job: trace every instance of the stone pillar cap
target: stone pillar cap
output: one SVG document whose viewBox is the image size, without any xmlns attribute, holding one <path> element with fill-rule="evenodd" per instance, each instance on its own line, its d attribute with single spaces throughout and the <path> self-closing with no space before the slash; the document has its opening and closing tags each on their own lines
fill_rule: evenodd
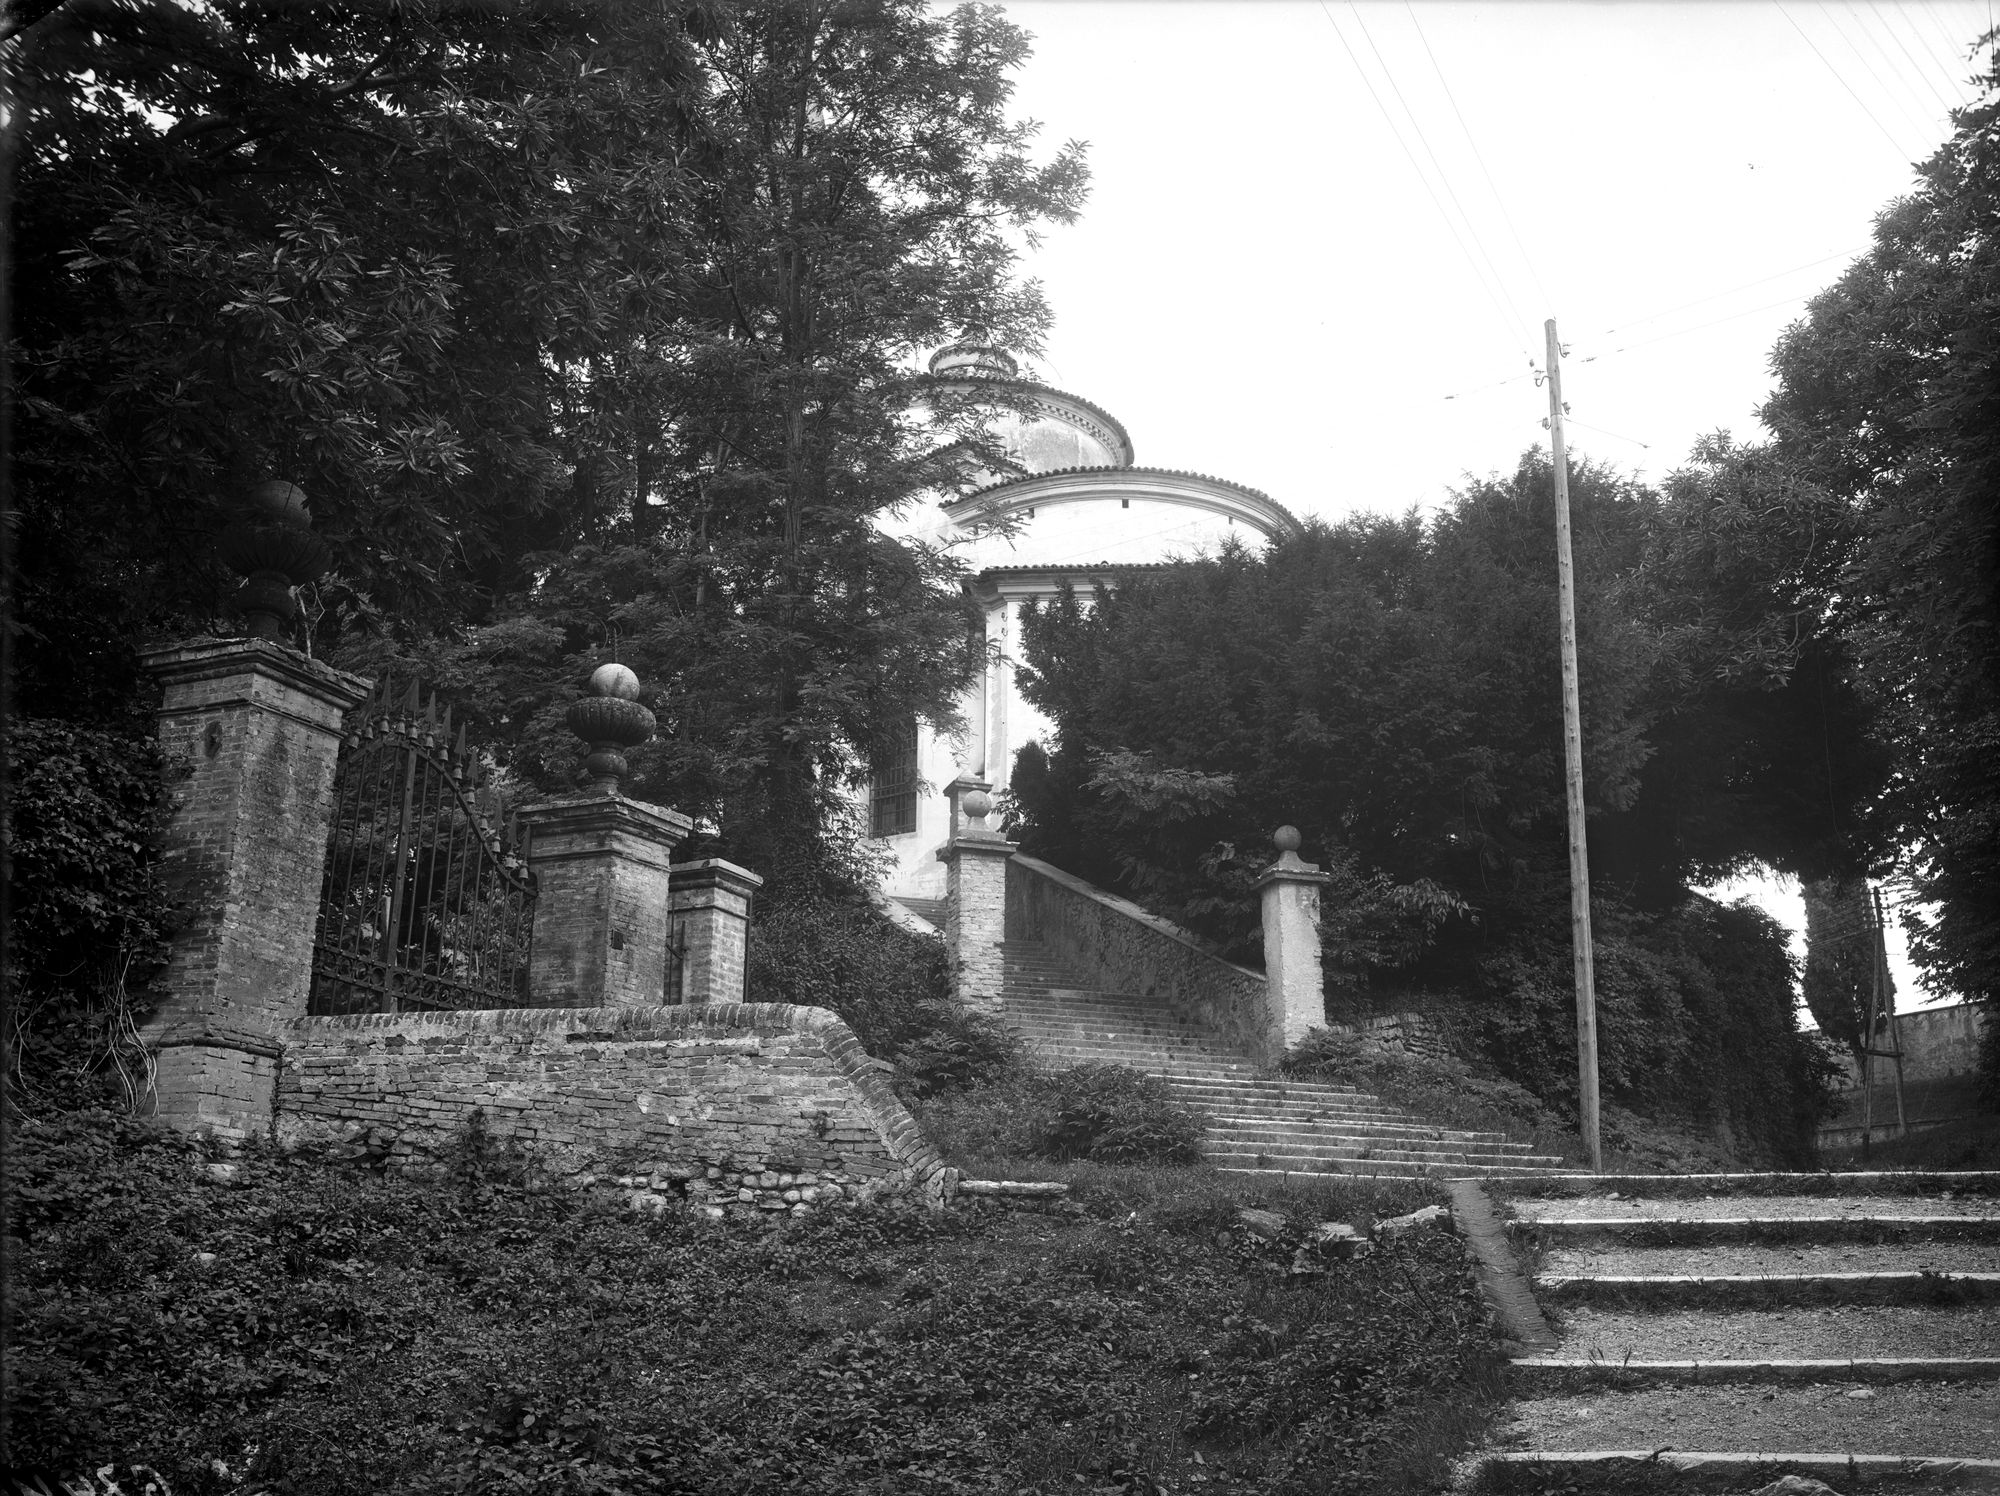
<svg viewBox="0 0 2000 1496">
<path fill-rule="evenodd" d="M 672 884 L 677 886 L 694 885 L 712 885 L 747 894 L 763 886 L 764 877 L 726 859 L 710 858 L 683 863 L 670 864 L 669 869 Z"/>
<path fill-rule="evenodd" d="M 1296 854 L 1303 838 L 1295 826 L 1283 825 L 1273 834 L 1273 842 L 1279 852 L 1279 857 L 1258 876 L 1255 886 L 1261 889 L 1268 884 L 1281 882 L 1323 884 L 1330 882 L 1330 876 L 1317 865 L 1305 862 Z"/>
</svg>

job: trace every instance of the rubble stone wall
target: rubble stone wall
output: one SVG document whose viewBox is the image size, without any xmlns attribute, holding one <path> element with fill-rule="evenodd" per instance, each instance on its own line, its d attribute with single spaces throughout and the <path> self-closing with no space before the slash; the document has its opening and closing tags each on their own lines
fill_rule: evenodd
<svg viewBox="0 0 2000 1496">
<path fill-rule="evenodd" d="M 475 1111 L 494 1143 L 522 1145 L 562 1180 L 622 1188 L 637 1208 L 687 1206 L 713 1214 L 802 1213 L 830 1203 L 914 1191 L 936 1201 L 950 1180 L 941 1158 L 845 1024 L 828 1010 L 781 1004 L 722 1003 L 679 1007 L 528 1009 L 310 1017 L 287 1029 L 273 1127 L 281 1143 L 298 1144 L 371 1134 L 394 1167 L 420 1166 L 447 1160 Z"/>
</svg>

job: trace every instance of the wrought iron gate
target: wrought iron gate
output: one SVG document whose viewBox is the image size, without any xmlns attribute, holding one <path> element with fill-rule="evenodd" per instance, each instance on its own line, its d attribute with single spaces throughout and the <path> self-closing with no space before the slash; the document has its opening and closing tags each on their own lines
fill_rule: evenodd
<svg viewBox="0 0 2000 1496">
<path fill-rule="evenodd" d="M 309 1012 L 316 1014 L 525 1006 L 534 896 L 524 838 L 466 745 L 463 725 L 453 741 L 451 714 L 412 682 L 400 692 L 384 678 L 346 735 L 335 787 L 335 811 L 316 935 Z"/>
</svg>

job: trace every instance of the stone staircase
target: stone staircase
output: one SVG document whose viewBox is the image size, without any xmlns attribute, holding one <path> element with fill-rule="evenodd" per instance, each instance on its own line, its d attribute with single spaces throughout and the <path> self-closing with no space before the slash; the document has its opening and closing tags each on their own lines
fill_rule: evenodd
<svg viewBox="0 0 2000 1496">
<path fill-rule="evenodd" d="M 1031 1062 L 1048 1070 L 1095 1062 L 1129 1066 L 1164 1079 L 1180 1100 L 1207 1115 L 1209 1131 L 1202 1150 L 1217 1167 L 1230 1172 L 1270 1175 L 1369 1175 L 1469 1177 L 1561 1170 L 1563 1162 L 1496 1133 L 1439 1128 L 1351 1086 L 1273 1079 L 1216 1037 L 1133 995 L 1089 988 L 1038 943 L 1003 942 L 1002 1022 L 1024 1040 Z"/>
<path fill-rule="evenodd" d="M 1861 1481 L 1900 1480 L 1897 1490 L 2000 1491 L 2000 1173 L 1524 1177 L 1490 1186 L 1511 1212 L 1518 1274 L 1555 1321 L 1553 1328 L 1530 1315 L 1508 1367 L 1516 1400 L 1484 1465 L 1526 1465 L 1508 1489 L 1546 1485 L 1610 1491 L 1648 1461 L 1736 1477 L 1743 1491 L 1787 1470 L 1852 1494 Z"/>
</svg>

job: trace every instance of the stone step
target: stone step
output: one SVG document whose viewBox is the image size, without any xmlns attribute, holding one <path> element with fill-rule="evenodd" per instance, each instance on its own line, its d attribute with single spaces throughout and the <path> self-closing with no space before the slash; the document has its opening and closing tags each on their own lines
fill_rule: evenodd
<svg viewBox="0 0 2000 1496">
<path fill-rule="evenodd" d="M 1305 1125 L 1325 1121 L 1358 1120 L 1383 1124 L 1416 1127 L 1427 1131 L 1469 1132 L 1477 1129 L 1451 1129 L 1395 1108 L 1359 1100 L 1345 1103 L 1335 1100 L 1311 1104 L 1275 1103 L 1256 1097 L 1191 1099 L 1177 1094 L 1182 1103 L 1209 1116 L 1239 1118 L 1267 1125 Z M 1169 1086 L 1178 1078 L 1169 1078 Z"/>
<path fill-rule="evenodd" d="M 1210 1135 L 1245 1139 L 1295 1137 L 1301 1138 L 1359 1134 L 1384 1137 L 1403 1136 L 1527 1150 L 1532 1145 L 1508 1139 L 1504 1133 L 1463 1131 L 1396 1122 L 1380 1122 L 1367 1118 L 1342 1118 L 1298 1124 L 1273 1124 L 1262 1119 L 1211 1115 L 1208 1119 Z"/>
<path fill-rule="evenodd" d="M 1275 1102 L 1309 1104 L 1330 1100 L 1360 1098 L 1372 1104 L 1383 1104 L 1372 1094 L 1355 1088 L 1293 1083 L 1273 1080 L 1254 1075 L 1243 1081 L 1230 1083 L 1227 1088 L 1212 1086 L 1192 1085 L 1186 1088 L 1191 1098 L 1204 1095 L 1222 1096 L 1231 1092 L 1268 1099 Z"/>
<path fill-rule="evenodd" d="M 1023 1033 L 1052 1039 L 1111 1040 L 1139 1038 L 1166 1038 L 1204 1046 L 1233 1058 L 1244 1058 L 1224 1045 L 1217 1044 L 1211 1036 L 1189 1027 L 1151 1020 L 1077 1020 L 1025 1019 L 1003 1012 L 1001 1021 L 1008 1027 Z"/>
<path fill-rule="evenodd" d="M 1548 1155 L 1486 1153 L 1443 1147 L 1380 1146 L 1372 1140 L 1356 1139 L 1351 1146 L 1287 1146 L 1280 1148 L 1243 1148 L 1205 1139 L 1199 1151 L 1218 1168 L 1248 1168 L 1268 1171 L 1301 1172 L 1323 1171 L 1329 1165 L 1358 1163 L 1416 1163 L 1521 1167 L 1548 1167 L 1562 1161 Z"/>
<path fill-rule="evenodd" d="M 1317 1138 L 1311 1142 L 1259 1142 L 1210 1134 L 1202 1139 L 1202 1156 L 1211 1160 L 1264 1168 L 1302 1168 L 1317 1158 L 1399 1158 L 1403 1160 L 1439 1158 L 1460 1164 L 1513 1164 L 1517 1162 L 1542 1162 L 1543 1155 L 1496 1148 L 1459 1148 L 1447 1142 L 1424 1144 L 1403 1138 L 1373 1138 L 1367 1134 L 1351 1134 L 1345 1138 Z"/>
<path fill-rule="evenodd" d="M 1833 1244 L 1849 1242 L 1894 1242 L 1914 1244 L 1942 1241 L 2000 1242 L 2000 1213 L 1978 1215 L 1889 1209 L 1857 1214 L 1771 1214 L 1754 1200 L 1740 1200 L 1741 1215 L 1665 1215 L 1649 1217 L 1576 1217 L 1519 1219 L 1509 1224 L 1516 1234 L 1534 1236 L 1548 1246 L 1561 1249 L 1592 1245 L 1638 1246 L 1796 1244 Z"/>
<path fill-rule="evenodd" d="M 1681 1305 L 1870 1304 L 1975 1303 L 2000 1299 L 2000 1273 L 1916 1271 L 1799 1273 L 1795 1274 L 1537 1275 L 1535 1294 L 1546 1303 L 1569 1304 Z"/>
<path fill-rule="evenodd" d="M 1536 1176 L 1544 1167 L 1533 1163 L 1496 1165 L 1473 1163 L 1426 1162 L 1416 1163 L 1394 1160 L 1369 1159 L 1327 1162 L 1325 1166 L 1304 1167 L 1259 1167 L 1217 1163 L 1218 1172 L 1276 1182 L 1311 1182 L 1343 1177 L 1506 1179 Z"/>
</svg>

